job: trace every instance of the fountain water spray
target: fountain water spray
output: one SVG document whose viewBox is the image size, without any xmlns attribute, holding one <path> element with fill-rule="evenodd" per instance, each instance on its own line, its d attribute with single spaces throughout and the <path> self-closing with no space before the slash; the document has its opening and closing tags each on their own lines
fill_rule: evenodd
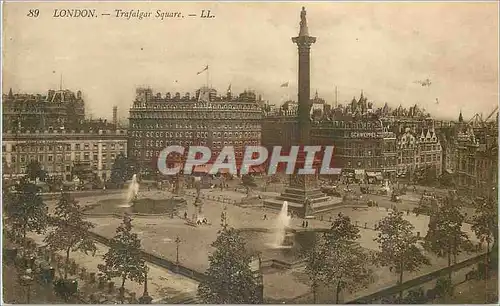
<svg viewBox="0 0 500 306">
<path fill-rule="evenodd" d="M 137 197 L 139 189 L 139 184 L 137 181 L 137 177 L 135 173 L 132 177 L 132 179 L 128 187 L 127 196 L 127 204 L 125 205 L 122 206 L 124 207 L 130 207 L 130 203 Z"/>
<path fill-rule="evenodd" d="M 274 232 L 273 241 L 272 245 L 277 248 L 284 247 L 283 243 L 284 243 L 286 235 L 286 228 L 289 227 L 291 217 L 288 214 L 288 202 L 284 201 L 280 212 L 277 217 Z"/>
</svg>

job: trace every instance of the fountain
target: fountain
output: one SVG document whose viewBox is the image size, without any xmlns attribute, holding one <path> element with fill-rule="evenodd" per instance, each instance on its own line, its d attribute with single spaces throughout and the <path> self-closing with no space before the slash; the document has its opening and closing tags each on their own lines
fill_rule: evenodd
<svg viewBox="0 0 500 306">
<path fill-rule="evenodd" d="M 272 248 L 289 248 L 291 247 L 289 239 L 291 237 L 287 237 L 286 230 L 289 226 L 291 217 L 288 214 L 288 202 L 284 201 L 280 212 L 278 215 L 273 233 L 273 240 L 271 244 Z"/>
<path fill-rule="evenodd" d="M 128 187 L 127 195 L 126 204 L 118 206 L 121 207 L 130 207 L 132 206 L 132 202 L 137 198 L 139 189 L 139 184 L 137 181 L 137 176 L 135 173 L 132 177 L 132 179 Z"/>
</svg>

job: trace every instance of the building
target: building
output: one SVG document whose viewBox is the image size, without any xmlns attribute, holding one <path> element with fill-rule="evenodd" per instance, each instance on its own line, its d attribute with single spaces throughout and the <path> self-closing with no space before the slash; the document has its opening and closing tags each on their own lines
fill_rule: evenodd
<svg viewBox="0 0 500 306">
<path fill-rule="evenodd" d="M 14 131 L 6 130 L 2 136 L 2 143 L 3 175 L 9 177 L 18 177 L 26 174 L 26 168 L 30 161 L 38 161 L 42 169 L 46 171 L 49 176 L 57 177 L 67 181 L 73 180 L 78 174 L 79 170 L 83 168 L 88 169 L 103 180 L 107 180 L 111 174 L 111 167 L 116 156 L 127 152 L 127 135 L 126 130 L 74 130 L 57 129 L 44 131 L 32 130 Z"/>
<path fill-rule="evenodd" d="M 130 109 L 129 124 L 129 155 L 136 159 L 146 171 L 150 173 L 156 171 L 157 158 L 161 150 L 170 145 L 178 145 L 186 147 L 197 145 L 208 146 L 212 151 L 213 158 L 219 154 L 224 146 L 234 146 L 237 165 L 241 164 L 245 147 L 249 145 L 261 145 L 261 127 L 262 109 L 254 92 L 246 91 L 238 95 L 233 95 L 230 90 L 223 96 L 218 95 L 215 89 L 204 87 L 196 91 L 194 95 L 187 93 L 182 96 L 178 93 L 173 95 L 169 93 L 163 95 L 159 93 L 153 94 L 152 89 L 140 88 L 136 90 L 136 99 Z M 169 156 L 167 167 L 173 167 L 182 162 L 183 156 Z M 202 171 L 206 172 L 209 170 L 206 166 Z"/>
<path fill-rule="evenodd" d="M 363 181 L 367 175 L 376 178 L 377 182 L 385 178 L 391 178 L 395 176 L 396 168 L 396 134 L 390 130 L 390 126 L 386 126 L 373 109 L 373 103 L 369 103 L 362 93 L 359 100 L 353 99 L 350 105 L 344 106 L 340 105 L 333 109 L 320 120 L 314 122 L 311 136 L 315 145 L 334 145 L 333 163 L 335 167 L 342 168 L 345 178 L 350 181 Z"/>
<path fill-rule="evenodd" d="M 480 196 L 487 196 L 491 195 L 492 190 L 496 190 L 498 183 L 498 122 L 492 122 L 484 125 L 482 129 L 475 129 L 470 126 L 463 126 L 458 131 L 455 144 L 457 156 L 456 175 L 456 182 L 458 190 L 471 195 Z M 477 137 L 478 131 L 483 137 Z"/>
<path fill-rule="evenodd" d="M 37 130 L 54 130 L 64 126 L 68 129 L 78 129 L 85 118 L 85 106 L 81 91 L 73 92 L 69 90 L 49 90 L 47 95 L 35 94 L 13 94 L 12 88 L 7 95 L 3 95 L 2 106 L 2 114 L 3 130 L 14 130 L 18 129 Z"/>
<path fill-rule="evenodd" d="M 442 149 L 440 141 L 438 136 L 434 128 L 421 130 L 418 139 L 417 138 L 418 150 L 415 161 L 416 165 L 416 168 L 429 168 L 435 169 L 436 173 L 436 178 L 440 176 L 442 172 Z"/>
<path fill-rule="evenodd" d="M 404 133 L 398 137 L 397 144 L 398 159 L 397 162 L 397 174 L 398 178 L 413 181 L 416 171 L 423 169 L 432 169 L 437 179 L 442 173 L 442 150 L 440 138 L 433 128 L 429 129 L 424 129 L 420 131 L 420 135 L 416 136 L 411 132 L 411 128 L 407 127 Z"/>
</svg>

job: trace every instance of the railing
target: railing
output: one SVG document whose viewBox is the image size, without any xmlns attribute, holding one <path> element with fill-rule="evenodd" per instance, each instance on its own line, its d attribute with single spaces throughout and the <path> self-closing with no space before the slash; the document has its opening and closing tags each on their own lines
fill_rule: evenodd
<svg viewBox="0 0 500 306">
<path fill-rule="evenodd" d="M 199 282 L 206 280 L 208 278 L 206 274 L 200 272 L 175 263 L 171 261 L 153 254 L 141 251 L 141 255 L 144 260 L 148 262 L 156 265 L 166 269 L 172 272 L 182 275 Z M 91 232 L 90 234 L 94 240 L 109 247 L 110 245 L 110 239 L 95 233 Z"/>
<path fill-rule="evenodd" d="M 345 304 L 368 304 L 381 299 L 385 297 L 391 296 L 397 294 L 402 291 L 410 289 L 429 282 L 442 276 L 446 276 L 455 271 L 460 270 L 467 267 L 482 261 L 486 259 L 487 254 L 482 254 L 475 257 L 466 260 L 449 267 L 444 268 L 430 273 L 391 287 L 381 290 L 372 294 L 355 299 L 348 302 Z"/>
</svg>

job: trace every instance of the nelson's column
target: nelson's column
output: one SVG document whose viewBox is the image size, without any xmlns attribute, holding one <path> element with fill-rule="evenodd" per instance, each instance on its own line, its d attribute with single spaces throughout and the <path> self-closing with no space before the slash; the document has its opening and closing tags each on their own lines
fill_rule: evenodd
<svg viewBox="0 0 500 306">
<path fill-rule="evenodd" d="M 303 6 L 300 16 L 301 19 L 300 24 L 299 36 L 291 38 L 298 48 L 299 67 L 298 76 L 298 116 L 297 120 L 298 128 L 298 136 L 294 143 L 301 146 L 299 152 L 295 169 L 295 174 L 291 175 L 289 185 L 281 195 L 275 199 L 265 200 L 264 206 L 280 209 L 284 201 L 288 201 L 289 210 L 296 212 L 301 216 L 311 215 L 318 210 L 324 211 L 333 206 L 329 202 L 329 198 L 322 193 L 318 187 L 316 175 L 301 175 L 297 174 L 298 169 L 304 168 L 305 154 L 301 147 L 309 145 L 311 127 L 310 112 L 311 107 L 310 90 L 310 48 L 312 44 L 316 42 L 316 37 L 309 36 L 305 9 Z M 313 165 L 318 165 L 316 160 Z"/>
</svg>

